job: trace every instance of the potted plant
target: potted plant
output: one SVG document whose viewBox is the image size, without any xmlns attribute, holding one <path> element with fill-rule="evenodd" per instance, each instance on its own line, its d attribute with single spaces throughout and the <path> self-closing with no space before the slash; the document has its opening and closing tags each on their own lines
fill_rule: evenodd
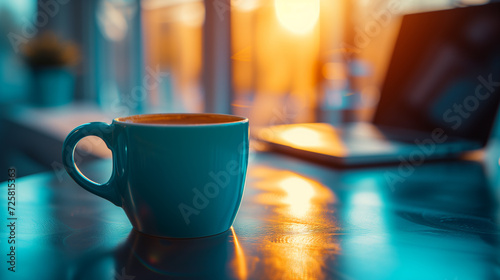
<svg viewBox="0 0 500 280">
<path fill-rule="evenodd" d="M 28 42 L 23 49 L 23 53 L 26 61 L 32 71 L 33 76 L 32 89 L 32 100 L 35 105 L 46 107 L 53 107 L 67 104 L 72 101 L 74 92 L 75 78 L 71 68 L 79 61 L 79 52 L 76 46 L 72 43 L 60 41 L 54 33 L 46 32 Z"/>
</svg>

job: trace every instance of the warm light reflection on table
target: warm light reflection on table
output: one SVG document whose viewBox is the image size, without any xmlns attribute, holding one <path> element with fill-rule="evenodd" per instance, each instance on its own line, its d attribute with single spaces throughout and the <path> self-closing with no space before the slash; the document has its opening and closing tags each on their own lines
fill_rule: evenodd
<svg viewBox="0 0 500 280">
<path fill-rule="evenodd" d="M 279 187 L 285 191 L 286 193 L 285 197 L 281 201 L 289 205 L 291 215 L 297 217 L 302 217 L 307 214 L 311 206 L 311 200 L 315 195 L 315 190 L 311 183 L 305 179 L 295 175 L 290 175 L 292 176 L 282 179 L 279 183 Z"/>
<path fill-rule="evenodd" d="M 248 276 L 247 263 L 245 256 L 245 254 L 239 242 L 236 234 L 233 227 L 231 227 L 231 231 L 234 239 L 235 253 L 235 257 L 232 263 L 233 269 L 236 273 L 238 277 L 237 278 L 241 280 L 247 279 Z"/>
<path fill-rule="evenodd" d="M 255 183 L 256 188 L 263 191 L 256 196 L 257 202 L 264 207 L 273 209 L 268 217 L 272 221 L 279 221 L 272 232 L 267 238 L 264 245 L 266 249 L 265 257 L 268 263 L 271 274 L 281 275 L 282 279 L 315 279 L 324 277 L 322 269 L 326 264 L 322 254 L 327 250 L 339 250 L 338 246 L 330 236 L 315 233 L 318 225 L 335 228 L 333 221 L 327 218 L 324 211 L 331 204 L 336 202 L 335 195 L 330 189 L 314 180 L 296 173 L 268 167 L 257 167 L 251 170 L 251 177 L 255 171 L 255 176 L 259 178 Z"/>
</svg>

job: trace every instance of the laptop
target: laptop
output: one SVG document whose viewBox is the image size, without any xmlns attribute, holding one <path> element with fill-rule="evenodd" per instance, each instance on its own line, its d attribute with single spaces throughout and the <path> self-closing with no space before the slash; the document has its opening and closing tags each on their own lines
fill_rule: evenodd
<svg viewBox="0 0 500 280">
<path fill-rule="evenodd" d="M 382 88 L 380 98 L 373 119 L 370 123 L 350 123 L 337 127 L 323 123 L 297 124 L 271 126 L 259 131 L 257 138 L 267 144 L 273 150 L 336 165 L 367 165 L 383 163 L 396 163 L 406 161 L 416 165 L 428 160 L 455 158 L 465 152 L 480 149 L 486 145 L 493 126 L 500 99 L 500 15 L 500 2 L 484 5 L 404 15 Z"/>
</svg>

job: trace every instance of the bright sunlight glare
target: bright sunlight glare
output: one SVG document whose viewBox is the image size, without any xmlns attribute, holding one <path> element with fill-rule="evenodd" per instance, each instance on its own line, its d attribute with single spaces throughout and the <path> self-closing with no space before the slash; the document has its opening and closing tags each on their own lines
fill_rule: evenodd
<svg viewBox="0 0 500 280">
<path fill-rule="evenodd" d="M 280 133 L 280 137 L 287 142 L 295 146 L 302 147 L 321 147 L 325 145 L 321 135 L 318 131 L 305 127 L 292 127 L 294 128 L 287 129 Z"/>
<path fill-rule="evenodd" d="M 275 0 L 274 3 L 276 16 L 281 25 L 290 31 L 296 34 L 307 34 L 315 27 L 318 21 L 320 8 L 320 4 L 319 0 Z"/>
</svg>

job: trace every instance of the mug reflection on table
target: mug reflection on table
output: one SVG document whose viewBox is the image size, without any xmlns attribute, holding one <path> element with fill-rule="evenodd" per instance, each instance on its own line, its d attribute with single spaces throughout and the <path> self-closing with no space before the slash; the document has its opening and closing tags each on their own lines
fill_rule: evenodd
<svg viewBox="0 0 500 280">
<path fill-rule="evenodd" d="M 229 230 L 219 235 L 196 239 L 168 239 L 151 237 L 137 232 L 133 230 L 124 245 L 115 253 L 116 265 L 115 269 L 118 273 L 124 268 L 127 275 L 137 276 L 137 278 L 152 279 L 175 279 L 181 277 L 185 278 L 208 279 L 242 278 L 247 270 L 243 255 L 239 254 L 240 249 L 234 230 Z"/>
<path fill-rule="evenodd" d="M 86 279 L 180 279 L 246 279 L 248 275 L 248 269 L 245 255 L 233 228 L 218 235 L 202 238 L 185 239 L 169 238 L 162 238 L 151 236 L 132 230 L 123 244 L 112 250 L 96 250 L 88 252 L 80 258 L 73 269 L 71 279 L 75 280 Z"/>
</svg>

